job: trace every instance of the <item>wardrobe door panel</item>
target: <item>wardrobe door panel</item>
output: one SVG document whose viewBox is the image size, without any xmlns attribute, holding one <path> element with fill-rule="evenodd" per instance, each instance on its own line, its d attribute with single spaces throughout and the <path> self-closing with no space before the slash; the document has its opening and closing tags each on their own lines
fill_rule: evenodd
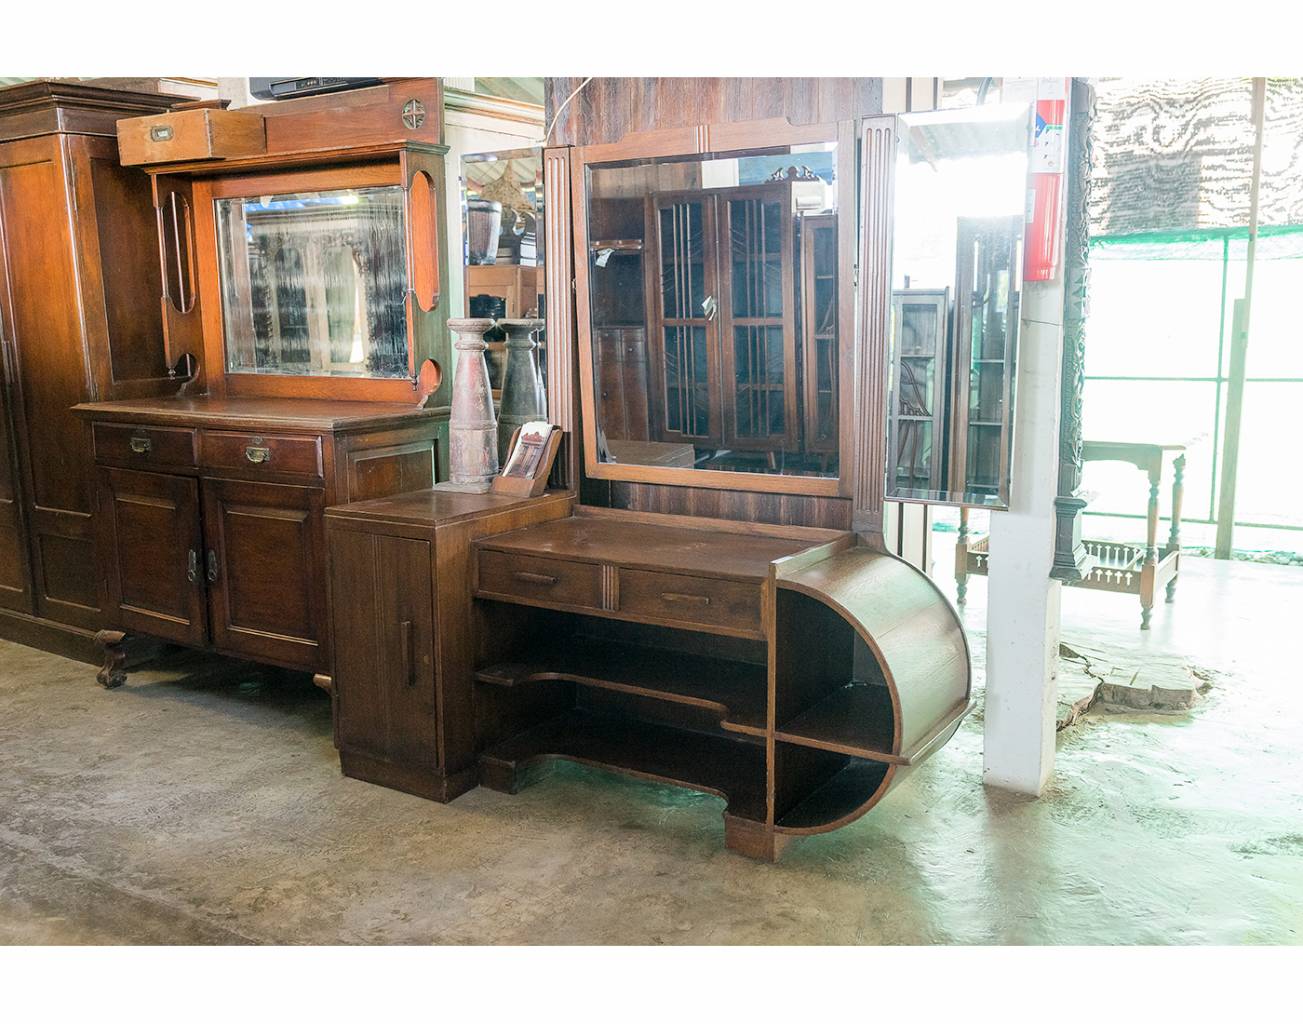
<svg viewBox="0 0 1303 1024">
<path fill-rule="evenodd" d="M 0 218 L 3 222 L 11 319 L 7 329 L 14 370 L 12 413 L 24 488 L 29 504 L 28 526 L 37 587 L 36 612 L 47 617 L 89 629 L 102 623 L 94 588 L 82 584 L 96 560 L 91 532 L 90 457 L 84 428 L 70 407 L 90 397 L 73 243 L 68 220 L 64 157 L 59 137 L 44 137 L 0 145 Z"/>
</svg>

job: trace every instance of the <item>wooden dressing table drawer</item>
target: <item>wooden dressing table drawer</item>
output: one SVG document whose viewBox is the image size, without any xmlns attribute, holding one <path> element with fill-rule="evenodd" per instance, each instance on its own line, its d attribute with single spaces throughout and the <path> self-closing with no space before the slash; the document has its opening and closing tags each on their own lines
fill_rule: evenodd
<svg viewBox="0 0 1303 1024">
<path fill-rule="evenodd" d="M 477 596 L 537 604 L 602 609 L 602 565 L 514 554 L 482 548 L 478 553 Z"/>
<path fill-rule="evenodd" d="M 619 574 L 619 610 L 623 616 L 672 621 L 711 630 L 725 630 L 758 637 L 762 635 L 761 608 L 761 586 L 756 584 L 646 570 L 620 569 Z"/>
<path fill-rule="evenodd" d="M 204 431 L 201 436 L 201 463 L 207 469 L 237 470 L 246 473 L 264 473 L 269 476 L 289 476 L 318 480 L 322 478 L 321 438 L 314 436 L 291 436 L 219 431 Z"/>
<path fill-rule="evenodd" d="M 110 423 L 93 423 L 92 430 L 94 456 L 97 461 L 136 468 L 193 468 L 196 464 L 196 431 L 192 429 Z"/>
</svg>

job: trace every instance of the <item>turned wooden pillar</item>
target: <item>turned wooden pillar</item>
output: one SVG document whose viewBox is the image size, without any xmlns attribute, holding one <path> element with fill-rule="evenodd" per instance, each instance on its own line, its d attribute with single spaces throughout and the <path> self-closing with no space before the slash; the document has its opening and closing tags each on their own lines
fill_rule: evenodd
<svg viewBox="0 0 1303 1024">
<path fill-rule="evenodd" d="M 514 432 L 526 422 L 547 418 L 546 396 L 538 360 L 538 345 L 536 334 L 543 326 L 544 320 L 533 318 L 529 319 L 505 319 L 498 322 L 507 332 L 505 369 L 503 375 L 498 432 L 498 454 L 500 463 L 504 463 L 508 456 L 508 448 Z"/>
<path fill-rule="evenodd" d="M 454 336 L 454 347 L 457 351 L 449 426 L 450 481 L 437 485 L 441 489 L 482 493 L 488 491 L 499 469 L 496 424 L 485 356 L 486 346 L 484 335 L 494 324 L 494 320 L 483 318 L 449 319 L 448 325 Z"/>
</svg>

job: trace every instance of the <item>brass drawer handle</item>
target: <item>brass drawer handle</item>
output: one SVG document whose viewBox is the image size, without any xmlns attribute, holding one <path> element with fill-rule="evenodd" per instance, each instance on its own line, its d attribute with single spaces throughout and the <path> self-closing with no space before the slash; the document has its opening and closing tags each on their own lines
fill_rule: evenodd
<svg viewBox="0 0 1303 1024">
<path fill-rule="evenodd" d="M 245 455 L 249 462 L 255 464 L 265 464 L 270 462 L 270 449 L 266 447 L 262 447 L 254 445 L 250 445 L 245 448 Z"/>
<path fill-rule="evenodd" d="M 555 585 L 558 579 L 554 576 L 523 571 L 518 571 L 513 573 L 514 578 L 522 582 L 548 586 Z"/>
<path fill-rule="evenodd" d="M 662 600 L 672 603 L 698 604 L 704 606 L 708 606 L 711 601 L 710 596 L 670 592 L 663 592 L 661 595 Z"/>
<path fill-rule="evenodd" d="M 199 581 L 199 559 L 198 552 L 194 549 L 188 550 L 187 581 L 193 584 Z"/>
<path fill-rule="evenodd" d="M 132 452 L 139 454 L 146 454 L 150 452 L 152 447 L 152 442 L 150 438 L 146 436 L 132 436 L 129 440 L 129 446 Z"/>
</svg>

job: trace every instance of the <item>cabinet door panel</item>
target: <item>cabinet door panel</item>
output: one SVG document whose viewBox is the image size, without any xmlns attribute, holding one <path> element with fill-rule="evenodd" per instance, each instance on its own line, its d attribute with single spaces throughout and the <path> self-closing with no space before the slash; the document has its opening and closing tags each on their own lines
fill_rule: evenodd
<svg viewBox="0 0 1303 1024">
<path fill-rule="evenodd" d="M 101 556 L 112 621 L 126 631 L 138 631 L 189 645 L 203 645 L 207 639 L 203 581 L 200 570 L 202 546 L 197 482 L 192 478 L 108 468 L 98 470 L 99 516 Z"/>
<path fill-rule="evenodd" d="M 326 670 L 324 646 L 324 589 L 322 523 L 323 489 L 225 480 L 203 479 L 204 520 L 213 644 L 224 651 L 305 669 Z"/>
<path fill-rule="evenodd" d="M 429 541 L 368 534 L 342 529 L 332 532 L 331 563 L 331 594 L 337 653 L 334 668 L 339 744 L 343 750 L 394 763 L 437 765 L 431 554 Z"/>
</svg>

